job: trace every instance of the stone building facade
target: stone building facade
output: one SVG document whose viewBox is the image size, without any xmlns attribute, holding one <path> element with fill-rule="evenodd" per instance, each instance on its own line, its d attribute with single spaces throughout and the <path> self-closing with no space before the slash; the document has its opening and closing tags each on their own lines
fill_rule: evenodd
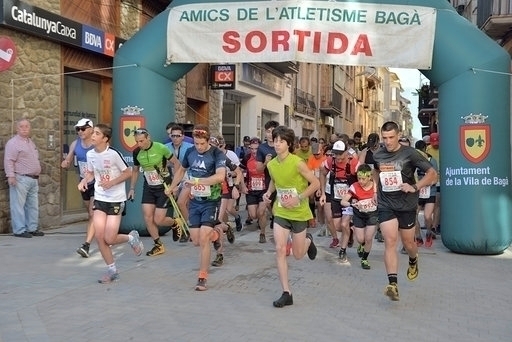
<svg viewBox="0 0 512 342">
<path fill-rule="evenodd" d="M 3 163 L 5 142 L 16 134 L 15 122 L 21 118 L 28 118 L 32 127 L 32 137 L 39 150 L 42 172 L 39 180 L 40 228 L 44 230 L 87 219 L 87 215 L 82 207 L 80 195 L 76 188 L 77 181 L 76 170 L 62 170 L 60 165 L 69 143 L 75 139 L 74 125 L 82 116 L 89 117 L 95 122 L 112 123 L 112 73 L 113 51 L 107 52 L 106 39 L 115 37 L 116 43 L 128 39 L 155 16 L 166 8 L 170 1 L 164 0 L 143 0 L 126 2 L 114 0 L 102 0 L 98 7 L 98 1 L 28 0 L 14 3 L 8 0 L 0 0 L 4 9 L 4 18 L 10 19 L 0 26 L 0 36 L 14 43 L 16 55 L 13 64 L 4 70 L 0 70 L 0 175 L 0 233 L 10 233 L 9 192 Z M 35 27 L 26 27 L 10 17 L 13 5 L 21 13 L 29 14 L 32 18 L 46 18 L 87 28 L 103 38 L 104 50 L 99 52 L 87 47 L 78 45 L 55 36 L 46 35 Z M 222 92 L 207 91 L 207 102 L 204 111 L 215 134 L 220 132 L 219 118 L 222 108 Z M 186 122 L 188 105 L 186 76 L 176 84 L 176 100 L 175 117 L 168 121 Z"/>
</svg>

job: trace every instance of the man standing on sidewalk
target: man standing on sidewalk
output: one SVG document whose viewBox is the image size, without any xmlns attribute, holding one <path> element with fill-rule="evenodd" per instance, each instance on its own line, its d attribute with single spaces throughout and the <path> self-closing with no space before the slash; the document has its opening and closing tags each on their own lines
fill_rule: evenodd
<svg viewBox="0 0 512 342">
<path fill-rule="evenodd" d="M 38 230 L 39 209 L 38 194 L 38 181 L 41 170 L 38 151 L 34 143 L 30 137 L 31 129 L 31 125 L 27 118 L 23 118 L 17 122 L 16 126 L 17 134 L 8 141 L 5 146 L 4 165 L 5 171 L 9 186 L 11 223 L 14 236 L 19 237 L 30 238 L 33 236 L 42 236 L 45 234 Z"/>
</svg>

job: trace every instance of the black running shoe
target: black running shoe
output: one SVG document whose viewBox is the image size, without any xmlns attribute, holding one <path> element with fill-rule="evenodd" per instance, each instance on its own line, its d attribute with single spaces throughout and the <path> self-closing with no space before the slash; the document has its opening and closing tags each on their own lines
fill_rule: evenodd
<svg viewBox="0 0 512 342">
<path fill-rule="evenodd" d="M 292 295 L 288 292 L 283 292 L 281 297 L 277 300 L 273 302 L 273 306 L 276 307 L 281 308 L 288 305 L 293 305 L 293 299 Z"/>
<path fill-rule="evenodd" d="M 311 234 L 310 233 L 306 233 L 306 238 L 309 238 L 311 242 L 309 247 L 307 251 L 308 257 L 312 260 L 314 260 L 316 257 L 317 253 L 317 249 L 313 241 L 313 238 Z"/>
<path fill-rule="evenodd" d="M 238 216 L 236 217 L 235 218 L 236 229 L 238 232 L 242 230 L 242 224 L 240 215 L 236 215 Z"/>
</svg>

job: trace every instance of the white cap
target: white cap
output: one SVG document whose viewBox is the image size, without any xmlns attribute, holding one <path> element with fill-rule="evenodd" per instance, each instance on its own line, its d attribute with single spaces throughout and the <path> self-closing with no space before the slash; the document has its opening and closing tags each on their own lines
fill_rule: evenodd
<svg viewBox="0 0 512 342">
<path fill-rule="evenodd" d="M 422 140 L 427 144 L 430 144 L 430 136 L 428 135 L 424 135 L 426 136 L 423 136 Z"/>
<path fill-rule="evenodd" d="M 92 120 L 84 118 L 83 118 L 79 120 L 74 127 L 83 127 L 85 126 L 94 127 L 93 124 Z"/>
<path fill-rule="evenodd" d="M 332 151 L 333 152 L 344 152 L 345 150 L 345 145 L 343 141 L 336 141 L 333 146 Z"/>
</svg>

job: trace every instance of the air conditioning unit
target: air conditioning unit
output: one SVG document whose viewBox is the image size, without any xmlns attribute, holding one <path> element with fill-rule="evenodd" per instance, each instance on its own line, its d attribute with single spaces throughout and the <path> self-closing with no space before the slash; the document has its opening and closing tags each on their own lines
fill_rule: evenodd
<svg viewBox="0 0 512 342">
<path fill-rule="evenodd" d="M 334 125 L 334 119 L 332 117 L 328 116 L 326 116 L 324 122 L 326 126 L 328 126 L 333 127 Z"/>
</svg>

